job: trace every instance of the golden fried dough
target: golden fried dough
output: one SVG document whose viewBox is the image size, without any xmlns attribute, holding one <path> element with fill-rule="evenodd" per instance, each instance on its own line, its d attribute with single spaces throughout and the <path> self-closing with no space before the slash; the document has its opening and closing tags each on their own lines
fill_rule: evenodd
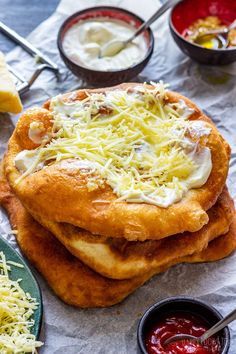
<svg viewBox="0 0 236 354">
<path fill-rule="evenodd" d="M 5 160 L 5 173 L 12 188 L 27 210 L 35 215 L 53 222 L 68 223 L 89 231 L 93 234 L 119 238 L 123 237 L 131 241 L 138 240 L 143 241 L 149 239 L 161 239 L 168 236 L 187 231 L 192 232 L 200 230 L 209 221 L 206 211 L 214 205 L 224 186 L 228 171 L 229 155 L 229 147 L 209 118 L 204 115 L 195 104 L 186 98 L 176 93 L 167 91 L 166 102 L 175 102 L 182 100 L 194 111 L 188 119 L 204 121 L 212 130 L 204 144 L 211 149 L 213 167 L 211 173 L 206 183 L 200 188 L 189 190 L 180 202 L 175 203 L 168 207 L 164 208 L 144 203 L 128 203 L 124 201 L 117 202 L 117 197 L 106 183 L 104 188 L 98 188 L 89 192 L 87 187 L 86 176 L 77 168 L 73 168 L 73 161 L 64 160 L 58 163 L 54 163 L 42 169 L 27 176 L 18 183 L 15 181 L 21 176 L 14 163 L 15 156 L 26 147 L 31 148 L 25 135 L 25 131 L 29 122 L 39 117 L 40 121 L 45 121 L 46 128 L 50 116 L 49 103 L 45 104 L 44 109 L 26 111 L 20 119 L 14 132 L 9 142 L 8 149 Z M 86 94 L 83 90 L 61 96 L 65 101 L 69 102 L 80 99 Z M 138 84 L 123 84 L 117 88 L 132 89 Z M 100 92 L 117 89 L 116 87 L 100 90 Z M 91 92 L 98 92 L 93 90 L 87 90 Z M 23 124 L 23 132 L 20 131 Z"/>
<path fill-rule="evenodd" d="M 19 245 L 23 253 L 44 277 L 55 293 L 65 302 L 72 305 L 82 307 L 104 307 L 113 305 L 121 301 L 138 287 L 142 285 L 147 278 L 147 275 L 123 281 L 116 281 L 103 277 L 89 268 L 68 252 L 57 240 L 50 232 L 37 223 L 25 209 L 10 190 L 8 186 L 0 181 L 0 203 L 6 208 L 13 228 L 16 228 L 18 232 L 16 237 Z"/>
<path fill-rule="evenodd" d="M 32 141 L 29 137 L 29 128 L 31 123 L 41 123 L 42 125 L 42 130 L 41 134 L 50 133 L 52 126 L 52 121 L 53 117 L 51 113 L 47 110 L 42 108 L 38 109 L 28 109 L 27 112 L 22 114 L 22 119 L 20 119 L 17 125 L 16 137 L 17 143 L 21 146 L 23 150 L 25 149 L 30 150 L 34 149 L 40 145 L 39 143 L 36 143 Z"/>
<path fill-rule="evenodd" d="M 52 234 L 35 221 L 23 207 L 20 202 L 14 195 L 10 189 L 5 179 L 0 179 L 0 203 L 7 209 L 12 226 L 18 230 L 17 239 L 19 245 L 22 251 L 43 276 L 53 290 L 62 300 L 71 305 L 82 307 L 105 307 L 113 305 L 121 301 L 152 276 L 153 274 L 146 274 L 140 277 L 136 277 L 126 280 L 114 280 L 103 277 L 89 268 L 68 252 L 65 247 L 60 244 Z M 182 261 L 192 262 L 217 260 L 228 256 L 236 247 L 236 219 L 235 217 L 229 232 L 225 235 L 220 237 L 210 243 L 207 249 L 195 255 L 186 258 L 182 258 L 175 260 L 170 264 L 166 264 L 165 267 L 159 268 L 156 273 L 164 271 L 170 266 Z"/>
<path fill-rule="evenodd" d="M 115 279 L 125 279 L 141 275 L 145 273 L 154 271 L 160 267 L 180 257 L 202 251 L 208 244 L 213 239 L 228 232 L 231 223 L 235 212 L 233 201 L 225 187 L 217 202 L 212 208 L 208 210 L 209 223 L 200 230 L 194 233 L 187 232 L 173 236 L 160 240 L 148 240 L 143 242 L 139 241 L 132 242 L 121 238 L 106 238 L 93 235 L 87 231 L 66 223 L 60 223 L 52 222 L 37 215 L 32 215 L 37 221 L 52 232 L 58 239 L 73 255 L 77 257 L 84 263 L 97 272 L 107 277 Z"/>
<path fill-rule="evenodd" d="M 187 256 L 182 259 L 182 262 L 192 263 L 209 262 L 217 261 L 218 260 L 224 258 L 232 252 L 236 247 L 236 217 L 234 216 L 233 222 L 230 227 L 230 229 L 228 233 L 218 238 L 211 242 L 210 242 L 209 246 L 200 252 L 192 255 L 191 256 Z"/>
</svg>

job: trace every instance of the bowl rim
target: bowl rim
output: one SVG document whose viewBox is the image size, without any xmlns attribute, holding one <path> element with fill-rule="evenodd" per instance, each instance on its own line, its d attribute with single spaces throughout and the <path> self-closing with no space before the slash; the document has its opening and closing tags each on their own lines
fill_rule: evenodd
<svg viewBox="0 0 236 354">
<path fill-rule="evenodd" d="M 219 320 L 223 318 L 223 316 L 215 307 L 204 301 L 194 297 L 186 296 L 175 296 L 171 297 L 168 297 L 162 300 L 157 302 L 148 308 L 144 313 L 140 319 L 138 324 L 137 331 L 137 338 L 138 346 L 142 354 L 148 354 L 144 341 L 142 332 L 147 324 L 149 316 L 156 310 L 164 305 L 166 305 L 171 302 L 174 303 L 182 302 L 191 303 L 202 306 L 206 308 L 219 318 Z M 230 346 L 230 331 L 228 326 L 223 328 L 225 341 L 221 354 L 227 354 Z"/>
<path fill-rule="evenodd" d="M 122 12 L 135 18 L 142 23 L 146 22 L 140 17 L 134 13 L 130 11 L 120 7 L 110 6 L 93 6 L 74 13 L 65 19 L 65 20 L 61 25 L 58 32 L 57 39 L 57 44 L 59 51 L 61 55 L 66 57 L 70 64 L 82 69 L 87 72 L 96 74 L 97 73 L 106 75 L 107 74 L 117 73 L 121 74 L 129 70 L 135 69 L 137 67 L 151 56 L 153 52 L 154 46 L 154 37 L 152 29 L 149 26 L 146 30 L 149 34 L 149 43 L 147 49 L 146 55 L 139 61 L 131 66 L 125 67 L 124 69 L 114 70 L 94 70 L 76 63 L 70 59 L 64 50 L 63 45 L 62 34 L 65 26 L 78 16 L 90 11 L 103 10 L 113 10 Z"/>
<path fill-rule="evenodd" d="M 195 43 L 189 41 L 182 35 L 178 32 L 173 23 L 172 18 L 173 13 L 178 5 L 182 2 L 186 1 L 184 0 L 182 0 L 175 5 L 172 8 L 169 15 L 169 26 L 172 31 L 184 42 L 187 44 L 205 51 L 209 53 L 223 54 L 226 53 L 233 51 L 236 51 L 236 46 L 235 48 L 219 49 L 214 49 L 206 48 L 202 46 Z"/>
</svg>

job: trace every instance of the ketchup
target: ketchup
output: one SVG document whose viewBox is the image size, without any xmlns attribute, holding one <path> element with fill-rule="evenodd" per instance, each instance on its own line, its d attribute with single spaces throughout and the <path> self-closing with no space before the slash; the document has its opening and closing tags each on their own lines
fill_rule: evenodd
<svg viewBox="0 0 236 354">
<path fill-rule="evenodd" d="M 187 313 L 181 312 L 183 313 L 177 312 L 179 313 L 174 313 L 161 318 L 151 330 L 148 334 L 145 340 L 146 347 L 148 354 L 214 354 L 220 354 L 221 350 L 220 342 L 216 338 L 212 337 L 202 344 L 199 344 L 193 341 L 189 340 L 178 341 L 170 343 L 164 347 L 163 344 L 165 340 L 176 334 L 188 334 L 199 337 L 210 327 L 200 317 Z"/>
</svg>

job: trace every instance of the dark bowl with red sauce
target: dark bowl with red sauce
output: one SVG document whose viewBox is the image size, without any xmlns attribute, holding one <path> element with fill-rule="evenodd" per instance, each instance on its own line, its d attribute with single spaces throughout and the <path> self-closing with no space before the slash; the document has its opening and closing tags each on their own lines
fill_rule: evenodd
<svg viewBox="0 0 236 354">
<path fill-rule="evenodd" d="M 199 337 L 207 330 L 220 320 L 222 319 L 222 316 L 215 308 L 204 302 L 191 297 L 171 297 L 157 303 L 146 311 L 139 322 L 137 333 L 138 353 L 143 354 L 184 354 L 188 353 L 197 354 L 228 354 L 230 343 L 230 335 L 229 328 L 226 327 L 214 336 L 210 338 L 202 345 L 197 344 L 188 340 L 181 342 L 174 342 L 166 346 L 162 346 L 166 339 L 176 334 L 190 334 Z"/>
<path fill-rule="evenodd" d="M 77 76 L 83 79 L 94 86 L 98 86 L 103 87 L 109 85 L 113 85 L 129 81 L 138 75 L 142 71 L 149 61 L 153 52 L 154 44 L 154 37 L 151 29 L 149 27 L 143 34 L 147 44 L 147 51 L 144 57 L 140 61 L 133 65 L 120 70 L 114 70 L 106 71 L 91 69 L 83 66 L 76 63 L 68 57 L 63 47 L 63 40 L 66 32 L 75 24 L 80 21 L 104 17 L 114 20 L 119 20 L 129 24 L 136 28 L 143 24 L 144 20 L 127 10 L 121 8 L 109 6 L 100 6 L 96 7 L 92 7 L 75 13 L 65 20 L 60 29 L 58 34 L 57 43 L 61 57 L 68 68 Z"/>
<path fill-rule="evenodd" d="M 174 6 L 170 14 L 169 21 L 169 25 L 171 33 L 176 43 L 184 53 L 193 59 L 203 64 L 218 65 L 224 65 L 236 61 L 236 48 L 220 49 L 211 49 L 205 48 L 197 44 L 192 43 L 185 38 L 184 34 L 191 24 L 198 19 L 207 17 L 208 16 L 216 16 L 227 26 L 231 24 L 236 18 L 236 0 L 199 0 L 195 1 L 189 0 L 184 0 Z"/>
</svg>

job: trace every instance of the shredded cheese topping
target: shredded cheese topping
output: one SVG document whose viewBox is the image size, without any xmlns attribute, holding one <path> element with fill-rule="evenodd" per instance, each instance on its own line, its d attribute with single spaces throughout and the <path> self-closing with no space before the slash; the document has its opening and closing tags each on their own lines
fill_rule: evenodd
<svg viewBox="0 0 236 354">
<path fill-rule="evenodd" d="M 87 172 L 87 189 L 92 190 L 103 186 L 105 181 L 110 186 L 118 197 L 118 201 L 123 200 L 136 203 L 143 202 L 166 207 L 182 198 L 187 189 L 199 187 L 205 183 L 209 176 L 212 167 L 210 150 L 206 147 L 202 147 L 198 142 L 190 138 L 193 132 L 199 132 L 195 136 L 209 135 L 210 129 L 206 127 L 204 122 L 199 122 L 196 128 L 196 122 L 187 119 L 194 112 L 182 101 L 175 103 L 167 103 L 166 98 L 166 87 L 162 82 L 158 84 L 152 83 L 152 88 L 144 84 L 136 87 L 132 90 L 116 90 L 105 93 L 87 93 L 87 97 L 81 101 L 65 102 L 60 95 L 52 99 L 50 108 L 54 116 L 53 125 L 53 137 L 50 142 L 34 150 L 31 165 L 27 165 L 21 178 L 45 165 L 67 159 L 76 159 L 73 167 Z M 32 151 L 24 154 L 25 159 L 29 157 Z"/>
<path fill-rule="evenodd" d="M 9 278 L 9 273 L 11 269 L 10 265 L 21 267 L 23 265 L 11 261 L 7 261 L 3 252 L 0 252 L 0 354 L 10 354 L 37 353 L 36 348 L 41 346 L 43 343 L 36 340 L 35 336 L 29 331 L 34 324 L 32 316 L 37 306 L 36 300 L 28 293 L 24 292 L 20 285 L 20 278 L 18 281 L 14 281 Z"/>
</svg>

